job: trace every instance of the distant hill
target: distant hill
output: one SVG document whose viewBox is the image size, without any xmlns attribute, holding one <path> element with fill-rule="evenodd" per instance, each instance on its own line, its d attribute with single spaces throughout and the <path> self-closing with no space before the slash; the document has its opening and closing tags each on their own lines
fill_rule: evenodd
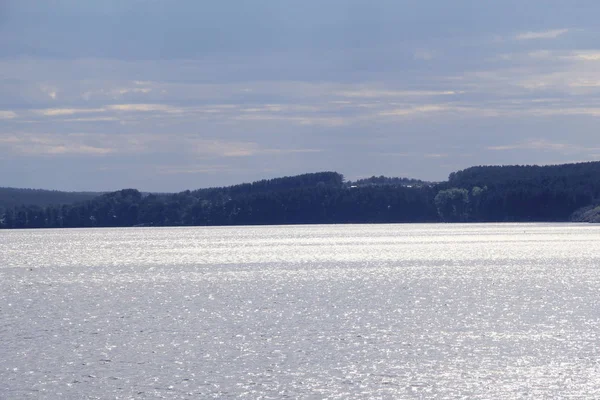
<svg viewBox="0 0 600 400">
<path fill-rule="evenodd" d="M 164 226 L 256 225 L 356 223 L 471 222 L 530 222 L 577 221 L 600 222 L 600 162 L 543 166 L 483 166 L 473 167 L 450 174 L 448 181 L 433 183 L 407 178 L 374 177 L 346 183 L 340 173 L 324 172 L 272 179 L 225 187 L 202 189 L 171 194 L 144 194 L 132 188 L 99 195 L 95 193 L 71 193 L 14 189 L 21 197 L 12 197 L 12 206 L 0 206 L 0 228 L 92 227 Z"/>
<path fill-rule="evenodd" d="M 72 204 L 89 200 L 101 194 L 100 192 L 69 192 L 49 190 L 0 187 L 0 208 L 10 208 L 25 205 L 31 205 L 43 207 L 51 205 Z"/>
<path fill-rule="evenodd" d="M 287 176 L 279 178 L 261 180 L 250 183 L 241 184 L 225 187 L 210 188 L 194 190 L 191 194 L 196 197 L 201 198 L 208 198 L 217 195 L 225 195 L 233 196 L 272 191 L 280 191 L 293 189 L 308 188 L 318 186 L 342 186 L 344 179 L 343 175 L 336 172 L 319 172 L 317 173 L 310 173 L 293 176 Z"/>
<path fill-rule="evenodd" d="M 450 174 L 448 181 L 440 184 L 439 188 L 448 190 L 452 188 L 467 191 L 467 217 L 461 216 L 461 220 L 490 221 L 566 221 L 574 218 L 573 213 L 580 209 L 597 203 L 600 199 L 600 161 L 568 164 L 543 166 L 528 165 L 504 166 L 476 166 Z M 460 196 L 457 191 L 453 191 L 455 196 Z M 455 220 L 454 216 L 448 220 Z"/>
<path fill-rule="evenodd" d="M 556 184 L 560 182 L 564 184 L 578 184 L 592 186 L 600 186 L 600 162 L 585 162 L 568 164 L 543 166 L 531 165 L 496 166 L 476 166 L 449 174 L 448 185 L 458 187 L 468 187 L 489 185 L 508 185 L 518 182 L 533 182 L 541 184 L 545 184 L 549 183 Z"/>
</svg>

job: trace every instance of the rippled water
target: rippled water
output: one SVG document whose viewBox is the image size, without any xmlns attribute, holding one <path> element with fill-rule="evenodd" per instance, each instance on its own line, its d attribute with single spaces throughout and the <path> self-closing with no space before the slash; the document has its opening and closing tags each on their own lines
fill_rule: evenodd
<svg viewBox="0 0 600 400">
<path fill-rule="evenodd" d="M 477 224 L 469 225 L 373 225 L 0 231 L 0 399 L 90 399 L 304 398 L 316 399 L 371 398 L 600 398 L 600 227 L 591 225 L 511 224 Z"/>
</svg>

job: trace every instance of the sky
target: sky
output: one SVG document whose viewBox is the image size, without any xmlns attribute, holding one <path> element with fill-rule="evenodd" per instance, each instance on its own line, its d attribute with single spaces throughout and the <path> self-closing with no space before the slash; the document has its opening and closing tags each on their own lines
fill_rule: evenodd
<svg viewBox="0 0 600 400">
<path fill-rule="evenodd" d="M 436 181 L 445 180 L 449 173 L 475 165 L 550 164 L 600 160 L 600 3 L 596 0 L 507 0 L 490 2 L 478 0 L 216 0 L 0 0 L 0 186 L 82 191 L 106 191 L 127 188 L 164 192 L 226 185 L 317 171 L 337 171 L 350 180 L 377 175 L 407 177 Z"/>
</svg>

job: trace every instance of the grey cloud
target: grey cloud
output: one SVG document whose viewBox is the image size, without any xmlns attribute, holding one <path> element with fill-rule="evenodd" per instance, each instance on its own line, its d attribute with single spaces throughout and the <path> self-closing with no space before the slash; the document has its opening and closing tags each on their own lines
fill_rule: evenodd
<svg viewBox="0 0 600 400">
<path fill-rule="evenodd" d="M 84 2 L 69 0 L 46 2 L 31 0 L 9 0 L 4 21 L 1 26 L 4 56 L 25 55 L 74 58 L 89 57 L 98 58 L 143 59 L 201 58 L 208 54 L 243 53 L 257 56 L 274 51 L 325 49 L 329 50 L 371 48 L 375 46 L 396 47 L 398 43 L 421 43 L 444 37 L 462 38 L 486 34 L 544 30 L 549 25 L 595 27 L 594 11 L 599 7 L 595 2 L 579 0 L 576 4 L 553 0 L 487 2 L 464 0 L 449 2 L 412 0 L 367 2 L 359 0 L 305 1 L 276 2 L 267 0 L 202 2 L 191 0 L 158 1 L 108 0 L 101 2 Z"/>
<path fill-rule="evenodd" d="M 569 29 L 554 29 L 550 30 L 533 32 L 524 32 L 519 34 L 515 36 L 515 39 L 520 40 L 525 40 L 548 39 L 555 39 L 569 32 Z"/>
<path fill-rule="evenodd" d="M 350 178 L 376 174 L 402 175 L 435 180 L 444 179 L 452 170 L 485 163 L 543 163 L 592 158 L 600 146 L 596 128 L 600 114 L 600 60 L 595 19 L 600 7 L 595 1 L 564 2 L 556 0 L 486 2 L 466 0 L 451 2 L 406 0 L 371 2 L 352 0 L 280 2 L 262 0 L 205 2 L 186 0 L 107 0 L 102 2 L 5 0 L 0 29 L 0 140 L 4 178 L 0 185 L 74 189 L 105 190 L 131 186 L 147 190 L 178 190 L 321 170 L 338 170 Z"/>
</svg>

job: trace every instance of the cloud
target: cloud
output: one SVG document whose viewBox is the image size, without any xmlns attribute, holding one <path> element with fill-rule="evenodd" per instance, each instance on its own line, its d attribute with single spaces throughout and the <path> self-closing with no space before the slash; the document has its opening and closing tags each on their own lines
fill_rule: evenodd
<svg viewBox="0 0 600 400">
<path fill-rule="evenodd" d="M 395 109 L 380 112 L 378 115 L 383 116 L 410 116 L 426 114 L 443 112 L 447 111 L 458 110 L 458 108 L 445 105 L 437 104 L 428 104 L 426 105 L 416 106 L 407 108 Z"/>
<path fill-rule="evenodd" d="M 178 153 L 180 158 L 190 157 L 208 159 L 222 159 L 316 153 L 321 153 L 322 149 L 310 148 L 278 147 L 260 144 L 254 141 L 225 140 L 216 138 L 212 139 L 193 134 L 180 134 L 174 133 L 170 136 L 152 133 L 114 134 L 100 133 L 41 133 L 22 132 L 18 133 L 0 133 L 0 149 L 3 154 L 24 155 L 92 155 L 98 156 L 105 155 L 150 155 L 154 156 L 166 153 Z"/>
<path fill-rule="evenodd" d="M 1 111 L 0 109 L 0 120 L 7 119 L 5 120 L 12 119 L 13 119 L 17 117 L 17 115 L 15 112 L 11 111 Z"/>
<path fill-rule="evenodd" d="M 465 93 L 464 91 L 446 90 L 384 90 L 372 88 L 361 88 L 363 89 L 341 91 L 334 93 L 339 96 L 351 98 L 375 98 L 398 97 L 422 97 L 445 96 L 451 96 Z"/>
<path fill-rule="evenodd" d="M 600 61 L 600 52 L 598 51 L 576 51 L 578 52 L 574 52 L 574 54 L 570 56 L 570 58 L 583 61 Z"/>
<path fill-rule="evenodd" d="M 486 147 L 487 150 L 496 151 L 525 150 L 553 151 L 566 153 L 568 154 L 576 152 L 588 152 L 600 150 L 600 148 L 591 147 L 574 144 L 558 142 L 553 142 L 543 139 L 531 139 L 526 141 L 508 145 L 490 146 Z"/>
<path fill-rule="evenodd" d="M 58 93 L 58 89 L 54 87 L 45 85 L 41 85 L 43 86 L 40 86 L 40 90 L 49 97 L 53 100 L 56 100 L 57 98 Z"/>
<path fill-rule="evenodd" d="M 303 149 L 265 149 L 260 152 L 263 154 L 275 154 L 279 155 L 294 154 L 317 153 L 321 153 L 325 150 L 319 149 L 307 149 L 301 148 Z"/>
<path fill-rule="evenodd" d="M 579 79 L 571 83 L 570 81 L 568 84 L 569 86 L 575 88 L 593 88 L 600 87 L 600 79 Z"/>
<path fill-rule="evenodd" d="M 239 115 L 232 117 L 233 120 L 240 121 L 263 122 L 267 123 L 270 122 L 281 122 L 292 123 L 296 125 L 307 126 L 314 126 L 337 127 L 347 125 L 352 122 L 353 119 L 333 116 L 331 117 L 326 117 L 315 115 L 307 115 L 303 116 L 287 115 L 265 114 L 251 114 L 249 115 Z"/>
<path fill-rule="evenodd" d="M 464 76 L 464 81 L 469 89 L 469 94 L 482 95 L 495 101 L 507 102 L 512 100 L 529 101 L 539 98 L 553 97 L 562 101 L 561 107 L 570 109 L 578 108 L 580 113 L 583 108 L 589 113 L 590 109 L 598 107 L 596 100 L 600 90 L 600 69 L 598 65 L 600 58 L 600 51 L 590 51 L 560 49 L 562 50 L 537 50 L 511 54 L 511 62 L 507 64 L 499 60 L 500 66 L 496 69 L 488 67 L 479 71 L 467 71 Z M 545 108 L 555 113 L 555 104 L 548 104 Z"/>
<path fill-rule="evenodd" d="M 78 114 L 99 113 L 107 111 L 105 108 L 88 109 L 80 108 L 52 108 L 50 109 L 34 110 L 35 113 L 40 114 L 44 116 L 48 116 L 52 117 L 57 116 L 66 116 Z"/>
<path fill-rule="evenodd" d="M 508 145 L 490 146 L 486 147 L 487 150 L 497 151 L 518 150 L 528 149 L 539 150 L 563 150 L 570 147 L 570 145 L 562 143 L 554 143 L 541 139 L 531 140 L 515 144 Z"/>
<path fill-rule="evenodd" d="M 144 84 L 150 84 L 146 82 L 134 82 L 135 87 L 122 87 L 118 85 L 113 88 L 104 88 L 98 89 L 88 90 L 82 93 L 81 96 L 84 100 L 89 101 L 93 99 L 100 99 L 104 98 L 113 99 L 117 99 L 131 94 L 136 95 L 147 95 L 152 93 L 155 89 L 148 87 L 139 87 L 139 85 Z"/>
<path fill-rule="evenodd" d="M 121 122 L 118 118 L 112 117 L 90 117 L 86 118 L 66 118 L 61 120 L 61 122 L 89 122 L 112 122 L 117 121 Z"/>
<path fill-rule="evenodd" d="M 107 106 L 107 108 L 116 111 L 135 112 L 161 112 L 173 114 L 184 112 L 181 108 L 179 108 L 164 104 L 118 104 Z"/>
<path fill-rule="evenodd" d="M 305 148 L 293 149 L 288 149 L 264 147 L 255 142 L 239 142 L 233 141 L 211 140 L 189 138 L 190 144 L 194 144 L 196 153 L 206 155 L 224 157 L 245 157 L 261 155 L 284 155 L 289 154 L 318 153 L 323 151 L 319 149 L 309 149 Z"/>
<path fill-rule="evenodd" d="M 123 88 L 119 89 L 116 89 L 112 92 L 117 94 L 122 95 L 130 93 L 138 93 L 147 94 L 149 93 L 153 90 L 149 88 Z"/>
<path fill-rule="evenodd" d="M 68 155 L 66 154 L 89 155 L 105 155 L 113 152 L 113 149 L 104 147 L 97 147 L 79 144 L 67 143 L 68 144 L 56 145 L 35 146 L 31 149 L 24 152 L 27 154 L 61 154 Z"/>
<path fill-rule="evenodd" d="M 175 7 L 166 7 L 163 1 L 144 1 L 144 19 L 136 15 L 137 0 L 35 2 L 8 0 L 19 11 L 4 19 L 0 68 L 0 148 L 6 162 L 0 166 L 12 182 L 34 186 L 65 185 L 58 177 L 77 171 L 80 184 L 93 188 L 125 184 L 154 189 L 240 182 L 242 178 L 261 178 L 267 164 L 273 169 L 272 176 L 325 168 L 356 175 L 369 171 L 378 175 L 405 171 L 407 175 L 437 180 L 452 171 L 442 164 L 467 163 L 557 160 L 575 148 L 562 146 L 571 141 L 597 147 L 597 125 L 600 114 L 600 48 L 596 40 L 598 4 L 580 7 L 558 0 L 532 0 L 524 13 L 518 0 L 440 2 L 433 8 L 428 2 L 402 1 L 367 2 L 342 0 L 331 2 L 306 1 L 293 9 L 280 2 L 246 2 L 233 11 L 226 3 L 183 0 Z M 126 165 L 128 173 L 96 174 L 89 172 L 115 165 Z M 146 165 L 169 165 L 169 177 L 156 178 Z M 20 157 L 27 151 L 53 157 Z M 233 171 L 229 177 L 208 171 Z M 24 172 L 34 164 L 38 174 Z M 30 14 L 34 2 L 38 17 Z M 188 40 L 191 36 L 214 40 Z"/>
<path fill-rule="evenodd" d="M 526 32 L 515 35 L 515 39 L 521 41 L 525 40 L 548 39 L 555 39 L 569 32 L 569 29 L 555 29 L 553 30 Z"/>
<path fill-rule="evenodd" d="M 51 156 L 66 155 L 80 155 L 99 156 L 108 154 L 114 152 L 114 149 L 109 147 L 87 144 L 80 140 L 77 140 L 77 136 L 72 135 L 28 134 L 21 134 L 19 135 L 0 135 L 0 147 L 5 147 L 5 152 L 30 156 L 43 155 Z"/>
<path fill-rule="evenodd" d="M 562 107 L 558 106 L 554 108 L 546 107 L 548 108 L 534 108 L 527 110 L 529 115 L 544 116 L 583 116 L 600 117 L 600 107 L 588 107 L 566 106 Z"/>
</svg>

